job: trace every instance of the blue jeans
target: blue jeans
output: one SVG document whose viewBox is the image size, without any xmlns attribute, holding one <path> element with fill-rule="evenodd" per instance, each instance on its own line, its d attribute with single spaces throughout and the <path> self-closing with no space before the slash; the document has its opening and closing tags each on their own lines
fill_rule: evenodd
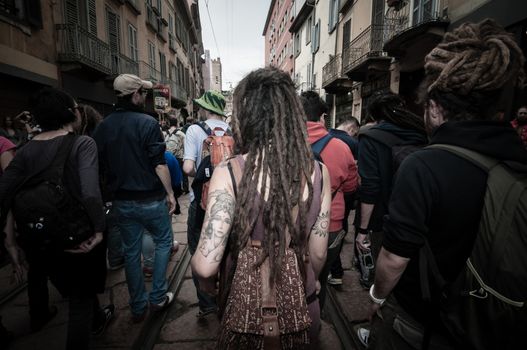
<svg viewBox="0 0 527 350">
<path fill-rule="evenodd" d="M 117 214 L 115 208 L 112 207 L 109 212 L 106 216 L 107 238 L 108 258 L 108 263 L 110 267 L 115 267 L 120 265 L 124 262 L 123 251 L 123 246 L 120 229 L 119 230 L 118 219 Z"/>
<path fill-rule="evenodd" d="M 155 251 L 155 245 L 152 236 L 148 231 L 144 231 L 143 233 L 142 244 L 143 266 L 148 268 L 152 268 L 153 266 Z"/>
<path fill-rule="evenodd" d="M 189 209 L 187 223 L 187 232 L 188 248 L 192 256 L 195 252 L 198 245 L 205 214 L 204 210 L 199 205 L 198 201 L 195 200 L 189 205 Z M 196 288 L 200 311 L 205 312 L 218 309 L 215 299 L 200 290 L 199 282 L 196 276 L 192 272 L 192 278 Z"/>
<path fill-rule="evenodd" d="M 166 273 L 172 245 L 172 228 L 166 200 L 150 201 L 116 200 L 113 204 L 118 216 L 118 220 L 122 238 L 125 261 L 125 271 L 130 297 L 129 303 L 133 314 L 140 315 L 146 310 L 148 300 L 153 304 L 159 304 L 164 301 L 167 290 Z M 141 265 L 142 235 L 145 229 L 150 232 L 155 244 L 155 256 L 153 269 L 152 290 L 148 296 L 145 286 Z"/>
</svg>

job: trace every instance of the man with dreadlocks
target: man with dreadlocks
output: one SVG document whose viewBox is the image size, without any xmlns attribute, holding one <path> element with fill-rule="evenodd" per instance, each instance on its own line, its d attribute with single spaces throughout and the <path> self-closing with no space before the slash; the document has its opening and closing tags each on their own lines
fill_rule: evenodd
<svg viewBox="0 0 527 350">
<path fill-rule="evenodd" d="M 443 149 L 432 147 L 417 151 L 407 157 L 398 171 L 389 206 L 389 213 L 384 222 L 384 238 L 378 259 L 375 281 L 370 290 L 372 305 L 372 329 L 369 341 L 370 349 L 411 349 L 418 348 L 441 349 L 468 348 L 451 337 L 438 314 L 440 289 L 434 285 L 430 285 L 431 302 L 425 302 L 422 293 L 418 251 L 428 242 L 441 274 L 447 283 L 454 281 L 471 253 L 478 230 L 487 184 L 487 173 L 470 161 Z M 425 78 L 423 85 L 426 125 L 431 134 L 431 144 L 443 144 L 457 146 L 503 161 L 514 161 L 527 165 L 527 153 L 513 128 L 508 123 L 498 120 L 499 102 L 505 90 L 523 78 L 524 59 L 521 50 L 512 37 L 493 21 L 488 19 L 478 24 L 464 24 L 445 36 L 442 42 L 425 57 Z M 515 325 L 500 324 L 495 325 L 507 329 Z M 500 343 L 505 344 L 508 339 L 505 335 Z M 429 344 L 423 344 L 423 338 L 429 340 Z M 412 339 L 409 329 L 414 330 Z"/>
<path fill-rule="evenodd" d="M 407 110 L 403 101 L 398 95 L 388 91 L 374 93 L 368 106 L 368 113 L 377 124 L 359 134 L 359 155 L 358 164 L 361 183 L 358 196 L 360 203 L 356 215 L 356 248 L 362 253 L 370 252 L 375 260 L 379 251 L 382 238 L 382 218 L 387 212 L 389 198 L 391 193 L 393 178 L 397 164 L 394 164 L 394 154 L 406 154 L 420 147 L 424 146 L 427 142 L 426 132 L 422 118 Z M 373 274 L 368 271 L 362 271 L 360 282 L 365 288 L 370 286 L 373 280 Z"/>
<path fill-rule="evenodd" d="M 356 162 L 350 149 L 343 141 L 337 138 L 331 138 L 324 148 L 320 151 L 320 156 L 327 167 L 330 175 L 332 195 L 330 224 L 329 227 L 329 237 L 328 258 L 320 277 L 322 288 L 319 296 L 321 307 L 323 307 L 325 299 L 328 276 L 332 265 L 340 255 L 342 243 L 347 230 L 343 228 L 345 209 L 345 194 L 349 195 L 355 192 L 358 186 L 358 175 Z M 307 119 L 308 142 L 313 146 L 317 141 L 322 139 L 328 135 L 328 131 L 325 126 L 325 117 L 327 116 L 328 108 L 326 104 L 315 91 L 306 91 L 301 94 L 301 99 Z"/>
<path fill-rule="evenodd" d="M 219 301 L 226 300 L 218 344 L 218 349 L 262 349 L 272 344 L 283 349 L 305 349 L 315 344 L 320 326 L 320 312 L 316 294 L 320 287 L 316 281 L 326 259 L 331 196 L 329 175 L 324 165 L 314 161 L 307 139 L 305 116 L 293 82 L 288 74 L 276 68 L 269 67 L 250 72 L 237 86 L 234 93 L 232 125 L 238 156 L 217 166 L 211 179 L 205 220 L 197 250 L 192 259 L 192 269 L 199 278 L 201 288 L 214 293 L 214 280 L 218 273 L 224 254 L 228 253 L 227 262 L 232 261 L 224 271 L 225 284 L 219 288 L 229 296 L 221 295 Z M 276 326 L 266 326 L 270 322 L 276 322 Z"/>
</svg>

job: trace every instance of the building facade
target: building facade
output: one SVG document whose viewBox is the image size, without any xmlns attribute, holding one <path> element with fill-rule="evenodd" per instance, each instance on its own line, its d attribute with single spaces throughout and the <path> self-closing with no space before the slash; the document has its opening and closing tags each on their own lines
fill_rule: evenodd
<svg viewBox="0 0 527 350">
<path fill-rule="evenodd" d="M 211 74 L 210 89 L 220 92 L 222 91 L 222 66 L 220 57 L 216 58 L 218 59 L 213 59 L 211 62 Z"/>
<path fill-rule="evenodd" d="M 336 123 L 351 115 L 361 119 L 366 117 L 366 107 L 373 92 L 388 89 L 400 94 L 406 101 L 409 108 L 418 114 L 422 114 L 422 107 L 416 103 L 420 84 L 424 75 L 424 58 L 440 41 L 446 32 L 466 21 L 476 22 L 486 18 L 493 18 L 515 35 L 525 54 L 527 50 L 527 2 L 519 0 L 370 0 L 340 0 L 339 5 L 338 31 L 335 54 L 322 69 L 322 87 L 327 93 L 335 94 L 333 108 Z M 507 95 L 509 100 L 504 103 L 505 114 L 510 116 L 513 112 L 526 98 L 525 91 L 516 91 Z M 324 1 L 320 0 L 319 4 L 325 2 L 332 3 L 328 0 Z"/>
<path fill-rule="evenodd" d="M 181 0 L 172 1 L 164 0 L 108 0 L 104 1 L 86 0 L 63 0 L 54 2 L 42 1 L 10 2 L 23 5 L 4 6 L 0 8 L 0 77 L 11 86 L 9 94 L 1 96 L 3 115 L 15 115 L 27 108 L 28 96 L 44 86 L 54 86 L 62 88 L 72 94 L 78 101 L 90 104 L 104 114 L 110 113 L 114 102 L 113 79 L 120 73 L 131 73 L 152 81 L 170 86 L 172 107 L 193 110 L 191 99 L 203 90 L 201 59 L 203 48 L 197 1 Z M 152 99 L 149 95 L 146 108 L 153 112 Z"/>
<path fill-rule="evenodd" d="M 293 38 L 288 29 L 296 14 L 296 8 L 295 4 L 299 0 L 272 0 L 270 6 L 262 34 L 265 38 L 265 66 L 275 66 L 291 75 L 292 78 L 294 74 L 293 43 Z"/>
</svg>

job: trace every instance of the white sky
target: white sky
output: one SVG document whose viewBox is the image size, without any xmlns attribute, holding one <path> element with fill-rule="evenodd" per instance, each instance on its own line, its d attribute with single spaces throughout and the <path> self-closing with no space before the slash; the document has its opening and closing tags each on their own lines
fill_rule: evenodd
<svg viewBox="0 0 527 350">
<path fill-rule="evenodd" d="M 248 73 L 253 70 L 264 66 L 264 39 L 262 33 L 271 0 L 199 0 L 200 17 L 202 28 L 202 37 L 205 50 L 210 50 L 211 59 L 221 58 L 222 66 L 222 81 L 223 89 L 227 90 L 233 87 Z M 217 41 L 217 47 L 214 39 L 212 27 Z M 207 3 L 210 16 L 210 21 L 207 12 Z"/>
</svg>

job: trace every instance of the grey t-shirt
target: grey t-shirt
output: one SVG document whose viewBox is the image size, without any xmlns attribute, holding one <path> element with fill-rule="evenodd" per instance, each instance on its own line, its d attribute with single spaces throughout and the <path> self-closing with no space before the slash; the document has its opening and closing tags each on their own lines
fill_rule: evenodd
<svg viewBox="0 0 527 350">
<path fill-rule="evenodd" d="M 198 169 L 201 161 L 201 157 L 203 141 L 207 138 L 207 135 L 203 129 L 199 125 L 195 124 L 190 126 L 187 130 L 185 138 L 184 149 L 184 160 L 193 160 L 195 163 L 195 170 Z M 226 122 L 220 120 L 214 119 L 209 119 L 204 122 L 213 130 L 217 127 L 227 130 L 229 126 Z M 194 197 L 193 193 L 191 191 L 190 196 L 190 200 L 193 201 Z"/>
</svg>

